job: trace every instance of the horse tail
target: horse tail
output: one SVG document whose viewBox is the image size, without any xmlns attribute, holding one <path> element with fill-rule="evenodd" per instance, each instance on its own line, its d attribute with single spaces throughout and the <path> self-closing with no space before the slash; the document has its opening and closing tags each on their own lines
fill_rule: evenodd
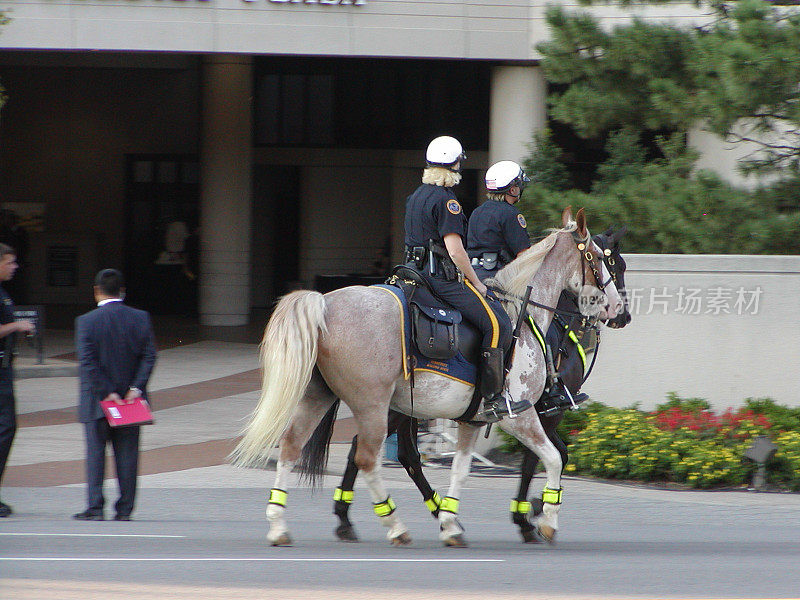
<svg viewBox="0 0 800 600">
<path fill-rule="evenodd" d="M 317 358 L 319 337 L 327 332 L 325 319 L 326 305 L 324 295 L 314 291 L 302 290 L 290 293 L 281 299 L 267 325 L 260 347 L 260 360 L 263 371 L 261 397 L 243 432 L 243 437 L 231 454 L 230 459 L 236 466 L 265 467 L 273 449 L 286 430 L 296 407 L 309 384 Z"/>
<path fill-rule="evenodd" d="M 341 401 L 337 398 L 315 430 L 303 449 L 296 466 L 301 474 L 301 482 L 305 482 L 314 487 L 321 484 L 328 458 L 329 449 L 338 410 Z"/>
</svg>

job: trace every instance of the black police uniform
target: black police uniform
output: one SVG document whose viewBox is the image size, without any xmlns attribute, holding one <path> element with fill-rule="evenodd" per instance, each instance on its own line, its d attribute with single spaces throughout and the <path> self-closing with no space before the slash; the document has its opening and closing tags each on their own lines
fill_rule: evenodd
<svg viewBox="0 0 800 600">
<path fill-rule="evenodd" d="M 469 220 L 467 239 L 467 251 L 477 275 L 482 280 L 492 276 L 500 269 L 516 257 L 518 253 L 530 247 L 530 240 L 526 228 L 527 224 L 523 215 L 512 205 L 505 201 L 488 200 L 474 210 Z"/>
<path fill-rule="evenodd" d="M 12 333 L 0 339 L 0 392 L 0 483 L 3 474 L 17 428 L 16 422 L 15 401 L 13 384 L 12 355 L 16 333 Z M 0 325 L 4 325 L 14 321 L 13 301 L 0 285 Z"/>
<path fill-rule="evenodd" d="M 465 318 L 480 328 L 483 333 L 483 348 L 506 348 L 510 345 L 512 330 L 510 319 L 498 301 L 490 295 L 487 299 L 465 278 L 456 275 L 451 260 L 447 254 L 443 239 L 445 235 L 453 233 L 459 235 L 463 240 L 467 226 L 467 220 L 452 188 L 422 183 L 407 199 L 405 219 L 405 241 L 407 252 L 412 255 L 417 248 L 417 256 L 424 256 L 424 260 L 416 263 L 425 279 L 440 297 L 461 312 Z M 436 250 L 438 256 L 430 252 L 431 242 Z"/>
</svg>

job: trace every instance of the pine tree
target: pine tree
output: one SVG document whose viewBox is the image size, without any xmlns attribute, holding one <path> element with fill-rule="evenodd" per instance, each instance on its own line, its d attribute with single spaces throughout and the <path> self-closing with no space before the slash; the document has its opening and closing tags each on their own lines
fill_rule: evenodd
<svg viewBox="0 0 800 600">
<path fill-rule="evenodd" d="M 705 26 L 693 28 L 638 19 L 607 32 L 594 17 L 553 6 L 546 12 L 552 38 L 538 46 L 547 79 L 564 89 L 551 97 L 553 117 L 571 125 L 581 136 L 592 137 L 626 126 L 637 130 L 668 130 L 685 132 L 698 124 L 730 141 L 755 141 L 763 150 L 742 162 L 743 169 L 763 172 L 797 166 L 800 156 L 800 12 L 762 0 L 742 0 L 731 7 L 720 3 L 710 6 L 716 18 Z"/>
</svg>

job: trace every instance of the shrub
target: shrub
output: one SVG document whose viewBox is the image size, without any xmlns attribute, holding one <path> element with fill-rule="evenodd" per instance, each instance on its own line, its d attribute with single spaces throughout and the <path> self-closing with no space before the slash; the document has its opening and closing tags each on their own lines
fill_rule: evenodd
<svg viewBox="0 0 800 600">
<path fill-rule="evenodd" d="M 710 410 L 708 402 L 699 398 L 680 398 L 673 393 L 651 413 L 635 408 L 617 409 L 595 402 L 589 403 L 580 410 L 566 413 L 558 429 L 559 434 L 569 445 L 570 462 L 565 467 L 565 473 L 590 475 L 603 478 L 681 483 L 694 488 L 743 485 L 749 482 L 757 465 L 743 458 L 745 450 L 756 436 L 770 435 L 780 449 L 767 465 L 769 483 L 793 490 L 800 490 L 800 420 L 796 416 L 796 409 L 779 406 L 769 399 L 749 400 L 737 410 L 729 409 L 719 414 Z M 507 435 L 506 450 L 521 450 L 521 444 Z"/>
</svg>

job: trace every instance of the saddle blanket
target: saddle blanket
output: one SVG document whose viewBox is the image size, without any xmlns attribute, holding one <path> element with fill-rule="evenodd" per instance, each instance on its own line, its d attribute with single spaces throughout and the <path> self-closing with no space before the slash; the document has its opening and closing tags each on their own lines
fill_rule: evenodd
<svg viewBox="0 0 800 600">
<path fill-rule="evenodd" d="M 396 301 L 401 309 L 401 314 L 403 362 L 404 374 L 406 379 L 410 376 L 412 367 L 415 372 L 431 372 L 472 386 L 476 384 L 477 372 L 476 366 L 467 360 L 459 350 L 453 358 L 445 360 L 433 360 L 422 355 L 411 340 L 411 321 L 409 305 L 405 295 L 400 287 L 384 284 L 370 286 L 382 290 L 391 295 Z"/>
</svg>

